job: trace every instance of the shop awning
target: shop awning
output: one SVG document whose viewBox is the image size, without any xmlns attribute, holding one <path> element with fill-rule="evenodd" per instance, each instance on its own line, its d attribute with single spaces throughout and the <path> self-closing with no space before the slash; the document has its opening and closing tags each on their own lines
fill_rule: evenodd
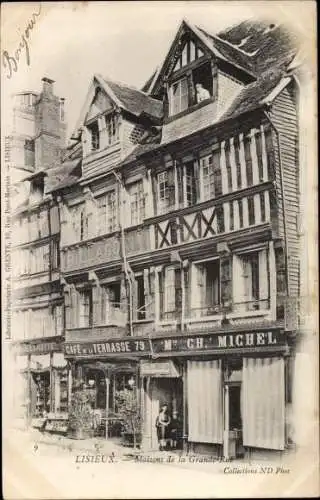
<svg viewBox="0 0 320 500">
<path fill-rule="evenodd" d="M 168 360 L 164 361 L 141 361 L 140 368 L 140 377 L 158 377 L 173 378 L 177 378 L 181 376 L 179 370 L 175 364 L 172 360 Z"/>
<path fill-rule="evenodd" d="M 104 362 L 96 361 L 98 362 L 91 363 L 87 363 L 83 365 L 84 369 L 101 370 L 104 374 L 108 376 L 112 373 L 118 373 L 116 372 L 127 373 L 131 373 L 136 370 L 137 363 L 122 363 L 116 364 Z"/>
</svg>

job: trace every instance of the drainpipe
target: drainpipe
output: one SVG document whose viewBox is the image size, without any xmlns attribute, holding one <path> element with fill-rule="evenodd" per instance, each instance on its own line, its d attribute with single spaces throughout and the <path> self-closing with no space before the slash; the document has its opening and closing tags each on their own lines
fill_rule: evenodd
<svg viewBox="0 0 320 500">
<path fill-rule="evenodd" d="M 133 321 L 133 304 L 132 287 L 132 283 L 130 274 L 128 269 L 128 265 L 125 246 L 125 237 L 123 223 L 123 212 L 122 201 L 121 199 L 119 205 L 120 211 L 120 217 L 119 217 L 121 237 L 121 244 L 125 275 L 128 282 L 129 290 L 129 326 L 130 336 L 134 335 L 133 334 L 133 329 L 132 325 Z M 125 190 L 123 183 L 118 174 L 113 170 L 113 174 L 115 175 L 116 179 L 119 184 L 121 189 Z"/>
<path fill-rule="evenodd" d="M 280 143 L 280 133 L 278 129 L 269 115 L 265 110 L 264 113 L 276 134 L 277 136 L 277 143 L 278 153 L 280 172 L 280 186 L 282 199 L 283 209 L 283 227 L 284 231 L 285 253 L 286 277 L 286 290 L 287 298 L 289 295 L 289 276 L 288 263 L 289 259 L 288 248 L 288 243 L 286 225 L 286 206 L 284 190 L 283 177 L 283 170 L 281 150 Z"/>
</svg>

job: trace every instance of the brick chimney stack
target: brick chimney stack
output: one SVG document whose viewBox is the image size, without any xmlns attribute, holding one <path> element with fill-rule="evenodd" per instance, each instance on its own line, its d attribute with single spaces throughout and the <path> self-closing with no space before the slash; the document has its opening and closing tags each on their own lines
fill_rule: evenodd
<svg viewBox="0 0 320 500">
<path fill-rule="evenodd" d="M 35 143 L 36 165 L 36 170 L 48 169 L 57 165 L 60 159 L 61 151 L 65 144 L 65 133 L 66 125 L 64 121 L 64 113 L 61 113 L 63 106 L 59 97 L 54 94 L 54 80 L 46 77 L 42 77 L 42 91 L 36 107 L 36 132 Z"/>
</svg>

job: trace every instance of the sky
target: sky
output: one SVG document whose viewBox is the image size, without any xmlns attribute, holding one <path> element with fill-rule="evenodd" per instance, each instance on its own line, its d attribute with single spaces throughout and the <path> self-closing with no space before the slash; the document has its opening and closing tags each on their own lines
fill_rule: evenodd
<svg viewBox="0 0 320 500">
<path fill-rule="evenodd" d="M 68 136 L 72 133 L 94 74 L 99 73 L 109 78 L 141 88 L 164 58 L 183 18 L 214 33 L 245 19 L 262 16 L 270 13 L 270 4 L 272 4 L 272 15 L 288 17 L 295 15 L 289 5 L 297 6 L 297 2 L 248 2 L 232 1 L 160 2 L 68 2 L 42 3 L 39 16 L 35 17 L 36 21 L 26 40 L 25 30 L 33 14 L 39 11 L 39 3 L 12 3 L 2 4 L 2 68 L 3 96 L 6 105 L 8 95 L 21 90 L 41 90 L 41 77 L 45 76 L 55 80 L 55 94 L 66 99 L 66 109 L 68 125 Z M 8 55 L 13 57 L 19 45 L 22 45 L 16 71 L 8 78 L 9 71 L 8 64 L 4 72 L 3 51 L 7 51 Z M 26 63 L 26 48 L 23 40 L 28 42 L 30 65 Z M 303 27 L 303 11 L 301 11 L 300 23 Z"/>
</svg>

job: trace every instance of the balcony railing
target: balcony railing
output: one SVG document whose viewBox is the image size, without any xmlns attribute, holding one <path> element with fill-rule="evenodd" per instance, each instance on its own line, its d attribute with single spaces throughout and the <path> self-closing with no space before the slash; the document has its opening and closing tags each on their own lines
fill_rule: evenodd
<svg viewBox="0 0 320 500">
<path fill-rule="evenodd" d="M 220 316 L 222 315 L 227 317 L 230 314 L 242 314 L 246 315 L 247 312 L 260 311 L 262 312 L 270 309 L 270 298 L 257 300 L 238 302 L 237 303 L 219 304 L 213 303 L 198 307 L 192 307 L 186 306 L 184 313 L 184 318 L 189 319 L 198 318 L 198 319 L 215 316 Z M 170 311 L 160 310 L 160 321 L 180 321 L 182 316 L 182 308 L 178 308 Z"/>
</svg>

